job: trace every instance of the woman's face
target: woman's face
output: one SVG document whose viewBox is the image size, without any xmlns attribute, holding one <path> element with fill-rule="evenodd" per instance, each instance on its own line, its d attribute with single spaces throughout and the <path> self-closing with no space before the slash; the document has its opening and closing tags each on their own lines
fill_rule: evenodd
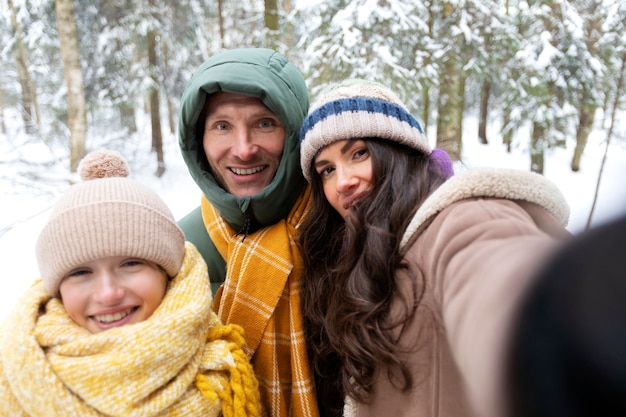
<svg viewBox="0 0 626 417">
<path fill-rule="evenodd" d="M 362 140 L 342 140 L 331 144 L 323 148 L 313 161 L 315 172 L 321 177 L 325 197 L 334 209 L 344 218 L 348 215 L 353 204 L 368 194 L 373 188 L 373 172 L 372 163 L 367 143 Z"/>
<path fill-rule="evenodd" d="M 166 272 L 154 263 L 140 258 L 112 256 L 87 262 L 74 268 L 62 279 L 59 289 L 64 307 L 68 314 L 77 324 L 93 333 L 98 333 L 108 329 L 146 320 L 156 310 L 164 296 L 168 281 Z"/>
</svg>

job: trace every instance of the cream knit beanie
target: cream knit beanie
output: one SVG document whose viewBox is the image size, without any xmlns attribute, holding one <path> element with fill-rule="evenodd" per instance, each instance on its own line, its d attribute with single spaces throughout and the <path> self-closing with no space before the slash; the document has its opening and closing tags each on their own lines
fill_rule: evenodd
<svg viewBox="0 0 626 417">
<path fill-rule="evenodd" d="M 78 170 L 83 181 L 75 185 L 59 199 L 39 237 L 36 246 L 36 257 L 44 285 L 49 294 L 56 297 L 61 280 L 73 268 L 88 261 L 110 256 L 130 256 L 149 260 L 163 267 L 170 277 L 177 275 L 183 261 L 185 239 L 170 210 L 160 197 L 145 186 L 127 177 L 129 173 L 127 163 L 120 154 L 114 151 L 102 150 L 89 154 L 80 162 Z"/>
<path fill-rule="evenodd" d="M 397 95 L 381 84 L 361 79 L 350 79 L 343 82 L 329 85 L 312 105 L 308 115 L 303 122 L 300 133 L 301 147 L 301 167 L 306 180 L 311 181 L 309 172 L 313 159 L 322 148 L 336 141 L 360 138 L 371 138 L 390 139 L 430 155 L 431 149 L 420 124 L 408 111 Z"/>
</svg>

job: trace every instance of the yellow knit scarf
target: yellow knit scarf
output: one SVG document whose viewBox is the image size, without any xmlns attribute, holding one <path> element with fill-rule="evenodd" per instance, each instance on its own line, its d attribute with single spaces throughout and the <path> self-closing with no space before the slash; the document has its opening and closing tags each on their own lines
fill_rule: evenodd
<svg viewBox="0 0 626 417">
<path fill-rule="evenodd" d="M 272 417 L 317 417 L 319 413 L 315 397 L 313 377 L 309 364 L 304 337 L 300 290 L 303 269 L 302 258 L 296 245 L 299 227 L 311 203 L 310 188 L 299 197 L 287 218 L 243 238 L 225 222 L 214 207 L 204 197 L 201 204 L 203 218 L 208 232 L 221 255 L 227 262 L 225 282 L 216 295 L 213 307 L 224 323 L 241 325 L 244 329 L 247 344 L 259 384 L 262 402 Z"/>
<path fill-rule="evenodd" d="M 3 415 L 20 416 L 208 416 L 257 416 L 261 414 L 257 385 L 252 369 L 242 349 L 243 338 L 240 327 L 222 325 L 210 308 L 211 294 L 205 264 L 192 244 L 187 243 L 185 256 L 180 273 L 170 281 L 165 297 L 153 315 L 145 321 L 93 334 L 75 324 L 66 313 L 59 299 L 47 296 L 40 279 L 30 287 L 4 322 L 0 345 L 0 409 Z"/>
</svg>

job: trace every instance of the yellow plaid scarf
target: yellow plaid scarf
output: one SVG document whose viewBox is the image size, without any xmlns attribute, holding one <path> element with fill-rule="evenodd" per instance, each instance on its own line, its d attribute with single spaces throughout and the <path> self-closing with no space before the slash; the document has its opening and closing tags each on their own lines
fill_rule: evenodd
<svg viewBox="0 0 626 417">
<path fill-rule="evenodd" d="M 4 322 L 0 347 L 0 414 L 14 416 L 220 416 L 256 416 L 260 414 L 260 399 L 252 368 L 241 347 L 243 336 L 237 326 L 223 326 L 210 308 L 211 295 L 205 264 L 192 244 L 187 243 L 185 256 L 180 273 L 170 281 L 165 297 L 151 317 L 142 322 L 92 334 L 74 323 L 66 313 L 59 299 L 47 296 L 40 279 L 30 287 Z"/>
<path fill-rule="evenodd" d="M 259 384 L 262 402 L 272 417 L 317 417 L 319 413 L 315 397 L 313 378 L 305 345 L 300 293 L 303 268 L 302 259 L 296 244 L 298 229 L 311 202 L 310 187 L 298 199 L 287 218 L 243 238 L 227 224 L 212 205 L 204 197 L 201 204 L 203 218 L 208 232 L 221 255 L 227 262 L 225 282 L 216 295 L 213 307 L 223 322 L 238 324 L 244 328 L 246 340 Z"/>
</svg>

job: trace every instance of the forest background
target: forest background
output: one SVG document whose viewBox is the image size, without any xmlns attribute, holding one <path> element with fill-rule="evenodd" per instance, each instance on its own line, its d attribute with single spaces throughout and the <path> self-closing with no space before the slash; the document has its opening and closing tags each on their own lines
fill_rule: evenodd
<svg viewBox="0 0 626 417">
<path fill-rule="evenodd" d="M 303 72 L 312 98 L 329 82 L 356 76 L 379 81 L 397 91 L 424 126 L 433 145 L 447 150 L 460 165 L 471 165 L 478 159 L 491 159 L 491 165 L 516 166 L 521 154 L 524 168 L 542 174 L 552 170 L 562 177 L 585 172 L 568 183 L 560 183 L 571 203 L 584 193 L 586 219 L 575 218 L 574 233 L 591 225 L 603 171 L 612 188 L 604 193 L 618 211 L 626 208 L 626 3 L 622 0 L 327 0 L 135 0 L 0 0 L 0 191 L 2 195 L 0 239 L 35 217 L 39 219 L 71 184 L 77 180 L 75 169 L 85 152 L 103 147 L 120 151 L 140 175 L 149 175 L 162 195 L 175 188 L 179 195 L 167 201 L 179 218 L 190 201 L 179 196 L 189 192 L 195 205 L 200 194 L 190 178 L 168 177 L 168 170 L 183 172 L 175 135 L 179 99 L 194 70 L 207 58 L 224 49 L 253 46 L 272 48 L 286 55 Z M 1 250 L 3 268 L 24 258 L 8 259 L 8 251 Z M 37 232 L 17 234 L 34 242 Z"/>
</svg>

